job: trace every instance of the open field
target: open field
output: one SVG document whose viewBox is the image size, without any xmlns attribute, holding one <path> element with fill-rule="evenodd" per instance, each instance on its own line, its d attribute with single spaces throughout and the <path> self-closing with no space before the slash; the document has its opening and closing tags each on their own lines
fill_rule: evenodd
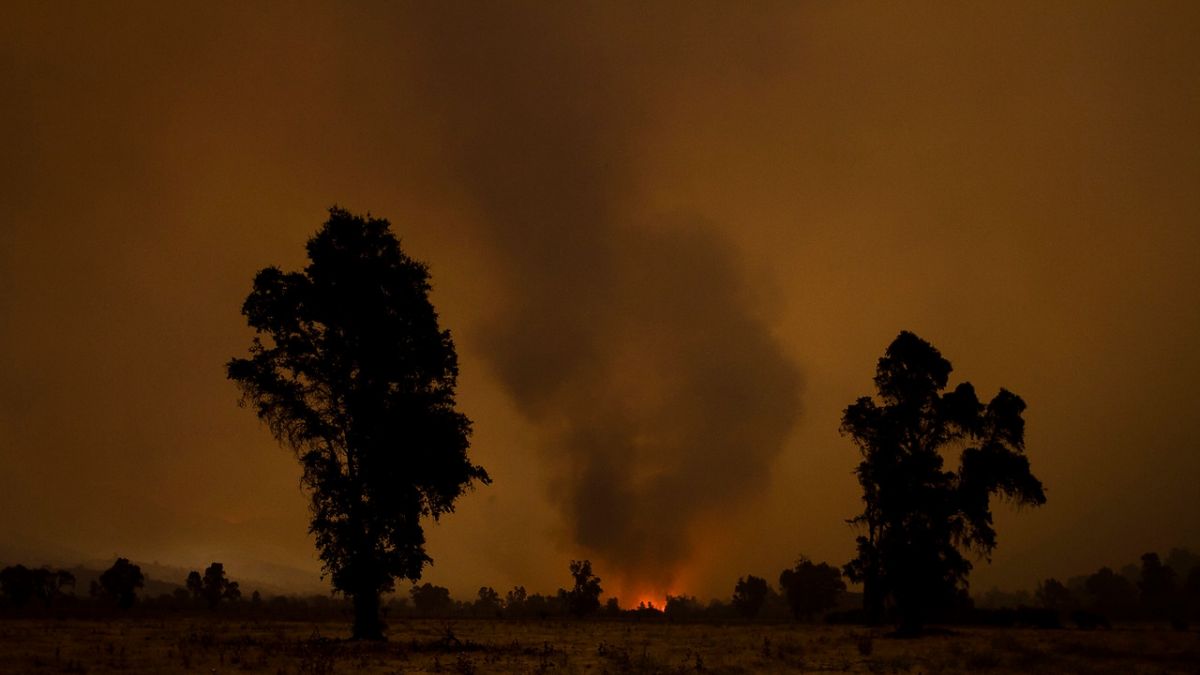
<svg viewBox="0 0 1200 675">
<path fill-rule="evenodd" d="M 1135 627 L 1105 631 L 993 629 L 971 628 L 914 640 L 899 640 L 859 627 L 796 625 L 694 624 L 624 621 L 409 620 L 393 622 L 388 644 L 348 643 L 346 625 L 291 622 L 247 622 L 189 618 L 100 621 L 50 620 L 0 620 L 0 671 L 7 673 L 315 673 L 740 673 L 821 672 L 922 673 L 1012 672 L 1033 673 L 1200 673 L 1200 632 Z"/>
</svg>

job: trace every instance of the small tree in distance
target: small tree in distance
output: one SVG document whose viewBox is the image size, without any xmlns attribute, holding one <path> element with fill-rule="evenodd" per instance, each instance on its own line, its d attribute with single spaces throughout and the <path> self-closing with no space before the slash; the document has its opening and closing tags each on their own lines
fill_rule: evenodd
<svg viewBox="0 0 1200 675">
<path fill-rule="evenodd" d="M 198 571 L 191 571 L 186 580 L 186 586 L 193 599 L 204 601 L 210 609 L 215 609 L 221 600 L 235 601 L 241 598 L 241 594 L 238 582 L 227 580 L 222 563 L 214 562 L 206 570 L 202 577 Z"/>
<path fill-rule="evenodd" d="M 807 619 L 821 612 L 831 609 L 836 605 L 838 597 L 846 588 L 838 569 L 826 563 L 815 564 L 807 558 L 802 556 L 793 568 L 784 570 L 780 575 L 779 582 L 793 615 L 797 619 Z"/>
<path fill-rule="evenodd" d="M 499 616 L 501 614 L 502 602 L 498 592 L 488 585 L 479 589 L 473 608 L 476 615 L 480 616 L 489 617 Z"/>
<path fill-rule="evenodd" d="M 1142 565 L 1137 585 L 1141 596 L 1142 604 L 1148 618 L 1160 619 L 1167 618 L 1174 613 L 1175 605 L 1178 604 L 1176 577 L 1175 571 L 1162 563 L 1157 553 L 1149 552 L 1141 557 Z"/>
<path fill-rule="evenodd" d="M 259 271 L 241 311 L 256 332 L 247 357 L 231 359 L 226 372 L 242 391 L 242 404 L 251 406 L 280 442 L 295 452 L 303 467 L 302 482 L 310 494 L 311 525 L 324 567 L 335 588 L 354 599 L 354 639 L 383 639 L 379 594 L 392 590 L 396 577 L 419 581 L 428 557 L 421 519 L 451 512 L 458 497 L 476 481 L 491 482 L 486 471 L 468 460 L 470 419 L 456 410 L 457 357 L 450 333 L 441 329 L 428 295 L 431 289 L 427 266 L 405 255 L 387 220 L 356 216 L 334 207 L 325 225 L 307 242 L 308 264 L 302 272 L 284 272 L 273 266 Z"/>
<path fill-rule="evenodd" d="M 568 592 L 566 599 L 569 611 L 573 614 L 580 617 L 593 614 L 601 607 L 599 599 L 602 592 L 601 579 L 593 574 L 590 560 L 576 561 L 572 560 L 569 567 L 574 581 L 573 588 Z"/>
<path fill-rule="evenodd" d="M 1073 593 L 1062 583 L 1054 578 L 1048 578 L 1039 584 L 1035 592 L 1035 599 L 1040 607 L 1058 612 L 1067 612 L 1075 609 L 1076 603 Z"/>
<path fill-rule="evenodd" d="M 191 597 L 197 603 L 204 598 L 204 585 L 203 578 L 198 571 L 193 570 L 189 572 L 185 582 L 185 586 Z"/>
<path fill-rule="evenodd" d="M 749 574 L 746 578 L 739 578 L 736 584 L 732 598 L 732 605 L 744 618 L 751 619 L 757 616 L 767 598 L 769 587 L 766 580 Z"/>
<path fill-rule="evenodd" d="M 428 616 L 445 614 L 449 612 L 453 604 L 448 588 L 427 583 L 420 585 L 415 585 L 409 590 L 415 610 L 419 613 Z"/>
<path fill-rule="evenodd" d="M 127 558 L 118 558 L 110 568 L 101 574 L 98 580 L 92 582 L 90 591 L 92 596 L 106 596 L 112 598 L 121 609 L 128 609 L 133 605 L 136 599 L 136 591 L 144 586 L 145 578 L 139 566 L 131 563 Z"/>
</svg>

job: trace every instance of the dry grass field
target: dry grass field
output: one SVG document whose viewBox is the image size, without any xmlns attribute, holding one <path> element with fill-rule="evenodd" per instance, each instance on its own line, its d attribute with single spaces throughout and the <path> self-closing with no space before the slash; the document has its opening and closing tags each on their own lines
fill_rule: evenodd
<svg viewBox="0 0 1200 675">
<path fill-rule="evenodd" d="M 346 642 L 347 625 L 288 622 L 247 622 L 180 618 L 101 621 L 43 620 L 0 620 L 0 671 L 7 673 L 302 673 L 772 673 L 795 672 L 914 673 L 1200 673 L 1200 632 L 1134 627 L 1105 631 L 993 629 L 969 628 L 912 640 L 893 639 L 863 628 L 807 625 L 681 624 L 627 621 L 561 621 L 417 620 L 393 622 L 386 645 Z"/>
</svg>

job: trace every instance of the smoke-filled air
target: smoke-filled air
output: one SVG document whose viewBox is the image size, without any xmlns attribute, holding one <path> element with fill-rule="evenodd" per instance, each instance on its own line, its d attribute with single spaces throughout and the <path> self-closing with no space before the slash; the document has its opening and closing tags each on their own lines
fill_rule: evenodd
<svg viewBox="0 0 1200 675">
<path fill-rule="evenodd" d="M 694 538 L 761 490 L 800 410 L 800 373 L 782 351 L 734 246 L 711 224 L 690 213 L 645 213 L 628 159 L 639 143 L 637 119 L 649 106 L 636 55 L 621 54 L 588 22 L 566 10 L 476 9 L 431 17 L 423 41 L 422 82 L 441 117 L 462 189 L 477 213 L 506 289 L 504 303 L 483 320 L 481 341 L 488 360 L 523 415 L 550 433 L 541 451 L 552 472 L 551 494 L 567 522 L 571 547 L 596 558 L 623 590 L 661 599 L 690 556 Z M 655 42 L 631 45 L 649 57 Z M 592 7 L 597 19 L 612 18 L 602 7 Z M 612 62 L 618 58 L 633 71 L 631 76 Z"/>
<path fill-rule="evenodd" d="M 69 3 L 13 1 L 0 14 L 0 631 L 2 672 L 696 672 L 1194 672 L 1200 608 L 1200 397 L 1200 2 L 1083 0 L 940 3 L 672 0 L 168 2 Z"/>
</svg>

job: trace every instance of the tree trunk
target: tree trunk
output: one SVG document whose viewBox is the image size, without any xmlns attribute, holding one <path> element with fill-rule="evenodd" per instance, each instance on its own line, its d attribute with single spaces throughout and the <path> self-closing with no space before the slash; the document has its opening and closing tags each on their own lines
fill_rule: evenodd
<svg viewBox="0 0 1200 675">
<path fill-rule="evenodd" d="M 354 622 L 352 634 L 352 640 L 377 640 L 381 641 L 385 639 L 383 632 L 384 625 L 380 617 L 380 599 L 378 591 L 363 591 L 353 594 L 354 616 Z"/>
<path fill-rule="evenodd" d="M 883 622 L 884 614 L 884 599 L 879 587 L 877 576 L 873 572 L 869 572 L 864 582 L 863 602 L 865 622 L 869 625 L 879 625 Z"/>
</svg>

